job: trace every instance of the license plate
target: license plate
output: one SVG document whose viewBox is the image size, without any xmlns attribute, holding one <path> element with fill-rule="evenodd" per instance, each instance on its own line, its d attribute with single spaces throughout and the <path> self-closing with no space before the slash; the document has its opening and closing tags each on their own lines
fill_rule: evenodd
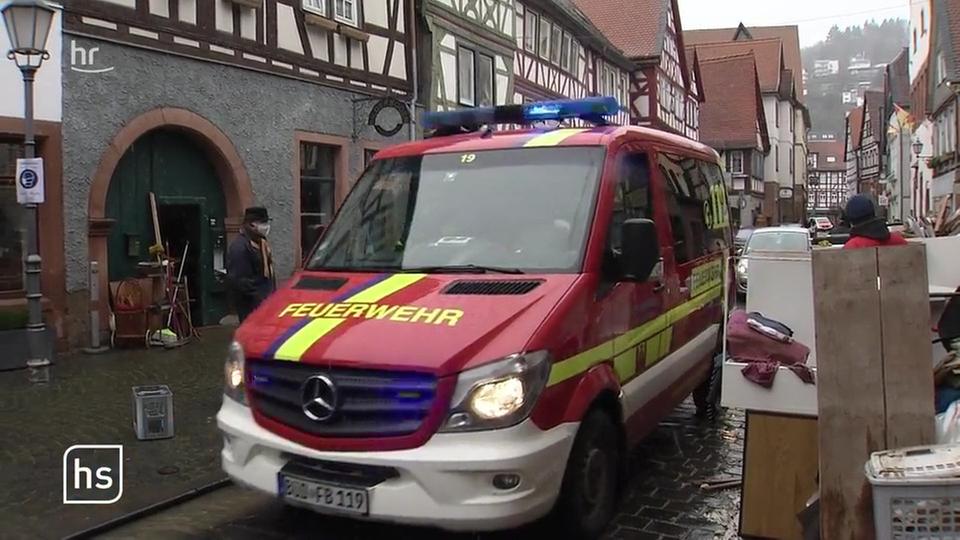
<svg viewBox="0 0 960 540">
<path fill-rule="evenodd" d="M 369 495 L 368 490 L 347 487 L 294 477 L 280 474 L 280 494 L 283 499 L 340 512 L 363 515 L 369 515 Z"/>
</svg>

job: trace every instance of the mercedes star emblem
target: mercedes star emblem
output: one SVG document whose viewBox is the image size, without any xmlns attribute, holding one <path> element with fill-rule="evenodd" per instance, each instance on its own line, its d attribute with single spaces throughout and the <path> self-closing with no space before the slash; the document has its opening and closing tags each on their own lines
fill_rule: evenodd
<svg viewBox="0 0 960 540">
<path fill-rule="evenodd" d="M 305 380 L 301 388 L 302 408 L 305 415 L 312 420 L 320 422 L 327 421 L 335 414 L 337 405 L 337 390 L 332 380 L 324 375 L 314 375 Z"/>
</svg>

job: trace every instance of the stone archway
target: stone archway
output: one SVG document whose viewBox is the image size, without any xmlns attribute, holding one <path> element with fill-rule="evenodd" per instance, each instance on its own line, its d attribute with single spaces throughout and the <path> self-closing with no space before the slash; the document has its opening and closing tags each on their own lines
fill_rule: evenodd
<svg viewBox="0 0 960 540">
<path fill-rule="evenodd" d="M 155 109 L 135 117 L 123 126 L 105 149 L 91 182 L 88 204 L 88 250 L 89 260 L 98 262 L 100 283 L 99 294 L 100 313 L 105 321 L 109 296 L 108 237 L 112 223 L 106 216 L 107 196 L 112 178 L 122 156 L 135 141 L 150 131 L 161 128 L 180 132 L 191 139 L 204 150 L 215 169 L 223 191 L 226 205 L 226 215 L 225 224 L 229 240 L 239 229 L 244 209 L 251 204 L 253 199 L 252 186 L 246 169 L 234 145 L 222 131 L 206 118 L 186 109 L 164 107 Z"/>
</svg>

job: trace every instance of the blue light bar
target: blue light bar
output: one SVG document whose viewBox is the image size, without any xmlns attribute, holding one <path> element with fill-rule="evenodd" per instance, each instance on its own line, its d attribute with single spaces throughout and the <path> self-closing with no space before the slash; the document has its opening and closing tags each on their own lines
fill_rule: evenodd
<svg viewBox="0 0 960 540">
<path fill-rule="evenodd" d="M 559 120 L 575 118 L 593 121 L 608 116 L 616 115 L 620 110 L 619 104 L 614 97 L 591 97 L 577 100 L 566 100 L 530 103 L 523 106 L 523 118 L 529 122 L 551 120 Z"/>
<path fill-rule="evenodd" d="M 545 121 L 559 121 L 575 118 L 598 124 L 606 124 L 605 117 L 618 114 L 622 109 L 614 97 L 592 97 L 576 100 L 564 100 L 537 102 L 520 105 L 472 108 L 441 112 L 429 112 L 424 115 L 423 123 L 426 130 L 440 130 L 475 129 L 482 125 L 515 124 L 522 125 Z"/>
</svg>

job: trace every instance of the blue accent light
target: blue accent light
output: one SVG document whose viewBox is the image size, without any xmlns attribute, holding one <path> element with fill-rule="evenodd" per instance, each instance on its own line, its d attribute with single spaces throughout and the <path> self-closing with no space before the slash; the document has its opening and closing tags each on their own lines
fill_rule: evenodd
<svg viewBox="0 0 960 540">
<path fill-rule="evenodd" d="M 620 110 L 619 104 L 614 97 L 593 97 L 577 100 L 568 100 L 530 103 L 523 106 L 523 118 L 528 122 L 577 118 L 592 121 L 608 116 L 616 115 Z"/>
<path fill-rule="evenodd" d="M 604 117 L 613 116 L 621 112 L 621 107 L 615 97 L 591 97 L 577 100 L 564 100 L 537 102 L 520 105 L 472 108 L 441 112 L 429 112 L 424 115 L 423 123 L 426 130 L 441 130 L 447 133 L 455 133 L 459 131 L 473 131 L 484 125 L 511 124 L 523 125 L 545 121 L 560 121 L 568 119 L 579 119 L 601 125 L 608 123 Z"/>
</svg>

